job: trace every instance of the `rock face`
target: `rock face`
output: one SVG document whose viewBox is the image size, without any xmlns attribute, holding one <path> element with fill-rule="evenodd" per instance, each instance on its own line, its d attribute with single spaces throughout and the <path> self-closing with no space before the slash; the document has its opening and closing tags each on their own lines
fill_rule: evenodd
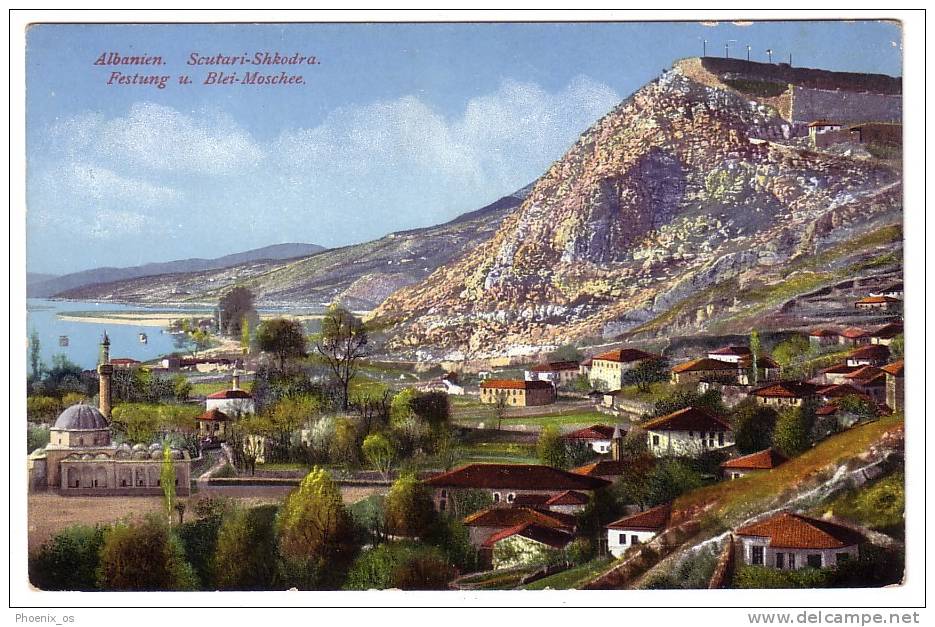
<svg viewBox="0 0 935 627">
<path fill-rule="evenodd" d="M 837 243 L 902 220 L 899 167 L 882 161 L 812 151 L 777 109 L 706 74 L 703 82 L 681 62 L 632 95 L 582 135 L 574 146 L 537 181 L 529 195 L 489 240 L 431 274 L 426 280 L 393 293 L 374 314 L 395 324 L 387 349 L 438 359 L 454 353 L 474 358 L 502 354 L 513 346 L 543 346 L 595 335 L 611 336 L 639 328 L 713 286 L 783 277 L 783 269 Z M 689 324 L 701 328 L 717 315 L 717 307 L 699 318 L 694 315 Z"/>
</svg>

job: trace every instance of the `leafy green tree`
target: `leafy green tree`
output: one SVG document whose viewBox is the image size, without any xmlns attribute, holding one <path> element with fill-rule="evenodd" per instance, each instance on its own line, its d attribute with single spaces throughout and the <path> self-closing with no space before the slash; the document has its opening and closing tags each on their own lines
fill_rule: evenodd
<svg viewBox="0 0 935 627">
<path fill-rule="evenodd" d="M 447 590 L 447 584 L 456 577 L 457 573 L 442 556 L 432 551 L 425 551 L 405 562 L 393 572 L 393 587 L 403 590 Z"/>
<path fill-rule="evenodd" d="M 357 431 L 353 423 L 347 418 L 340 418 L 335 421 L 334 435 L 329 448 L 329 454 L 333 463 L 342 463 L 348 466 L 355 466 L 359 460 L 358 436 Z"/>
<path fill-rule="evenodd" d="M 776 345 L 772 352 L 772 356 L 781 366 L 786 367 L 793 366 L 808 356 L 811 351 L 811 345 L 807 337 L 803 335 L 794 335 L 794 336 Z"/>
<path fill-rule="evenodd" d="M 37 331 L 35 329 L 30 333 L 29 346 L 29 356 L 31 371 L 31 375 L 34 380 L 39 380 L 42 375 L 41 352 L 41 348 L 40 339 Z"/>
<path fill-rule="evenodd" d="M 850 414 L 862 420 L 874 418 L 878 415 L 878 409 L 875 403 L 870 399 L 861 395 L 854 394 L 845 396 L 838 401 L 838 408 L 842 411 Z"/>
<path fill-rule="evenodd" d="M 99 563 L 99 554 L 103 544 L 104 527 L 100 526 L 92 527 L 80 525 L 75 525 L 66 528 L 54 536 L 37 551 L 29 556 L 28 566 L 30 582 L 36 587 L 42 590 L 67 590 L 92 591 L 97 589 L 97 571 Z"/>
<path fill-rule="evenodd" d="M 241 323 L 241 338 L 240 343 L 242 352 L 245 356 L 250 352 L 251 334 L 250 322 L 248 317 L 244 316 Z"/>
<path fill-rule="evenodd" d="M 176 504 L 176 475 L 174 463 L 168 443 L 165 443 L 163 447 L 163 460 L 161 465 L 160 482 L 162 488 L 164 499 L 164 505 L 167 515 L 168 520 L 171 521 L 173 511 Z"/>
<path fill-rule="evenodd" d="M 396 458 L 396 451 L 391 441 L 382 434 L 377 433 L 366 436 L 362 445 L 362 451 L 365 458 L 372 467 L 379 472 L 385 480 L 389 473 Z"/>
<path fill-rule="evenodd" d="M 183 547 L 187 560 L 191 565 L 203 589 L 217 589 L 215 578 L 215 560 L 219 530 L 227 512 L 232 511 L 232 505 L 224 500 L 204 498 L 194 502 L 194 512 L 202 518 L 180 524 L 174 529 Z"/>
<path fill-rule="evenodd" d="M 751 453 L 763 450 L 771 446 L 772 442 L 773 431 L 777 420 L 777 414 L 774 409 L 758 404 L 755 399 L 750 398 L 743 401 L 734 407 L 730 416 L 732 426 L 735 436 L 735 444 L 740 453 Z"/>
<path fill-rule="evenodd" d="M 668 396 L 655 402 L 650 417 L 657 417 L 669 414 L 688 407 L 694 407 L 705 410 L 715 415 L 725 415 L 727 410 L 722 401 L 721 395 L 718 390 L 711 389 L 701 394 L 692 390 L 679 390 Z"/>
<path fill-rule="evenodd" d="M 891 340 L 889 347 L 892 357 L 897 358 L 902 358 L 904 355 L 904 334 L 899 334 Z"/>
<path fill-rule="evenodd" d="M 433 500 L 427 487 L 412 475 L 405 475 L 394 482 L 387 495 L 384 504 L 386 528 L 390 534 L 408 536 L 423 536 L 428 532 L 436 517 Z"/>
<path fill-rule="evenodd" d="M 173 378 L 173 391 L 175 399 L 180 402 L 187 401 L 189 398 L 193 389 L 193 385 L 188 379 L 188 378 L 182 375 L 179 375 Z"/>
<path fill-rule="evenodd" d="M 344 586 L 344 590 L 360 590 L 397 588 L 405 590 L 442 590 L 447 588 L 447 583 L 457 575 L 437 548 L 417 545 L 409 542 L 394 542 L 382 544 L 375 548 L 360 555 L 350 569 Z"/>
<path fill-rule="evenodd" d="M 275 355 L 278 359 L 280 372 L 284 372 L 287 360 L 306 356 L 306 339 L 302 325 L 299 321 L 280 318 L 263 321 L 256 330 L 257 347 L 262 351 Z"/>
<path fill-rule="evenodd" d="M 437 427 L 448 422 L 450 415 L 450 404 L 448 395 L 443 392 L 427 392 L 425 393 L 417 393 L 410 401 L 410 407 L 412 411 L 417 417 L 433 427 Z"/>
<path fill-rule="evenodd" d="M 669 370 L 667 361 L 663 359 L 646 359 L 641 361 L 635 366 L 624 373 L 622 382 L 626 385 L 636 385 L 639 391 L 644 392 L 649 391 L 653 383 L 669 381 Z"/>
<path fill-rule="evenodd" d="M 585 355 L 573 344 L 563 344 L 558 347 L 548 355 L 549 362 L 570 361 L 577 361 L 579 362 L 585 359 Z"/>
<path fill-rule="evenodd" d="M 242 321 L 246 318 L 253 321 L 258 318 L 254 303 L 255 297 L 251 290 L 243 286 L 236 286 L 220 297 L 218 308 L 218 325 L 221 333 L 235 337 L 240 336 Z"/>
<path fill-rule="evenodd" d="M 390 406 L 390 419 L 393 424 L 397 424 L 402 422 L 412 416 L 411 401 L 417 396 L 417 391 L 412 388 L 404 388 L 393 396 Z"/>
<path fill-rule="evenodd" d="M 645 451 L 628 457 L 628 471 L 614 482 L 612 489 L 622 503 L 637 505 L 641 510 L 645 510 L 650 504 L 653 499 L 653 486 L 650 482 L 650 477 L 654 470 L 655 458 L 649 453 Z"/>
<path fill-rule="evenodd" d="M 29 396 L 27 399 L 27 419 L 31 422 L 49 422 L 55 418 L 63 409 L 61 403 L 57 398 L 46 396 Z"/>
<path fill-rule="evenodd" d="M 649 500 L 648 505 L 654 506 L 670 502 L 682 494 L 702 486 L 702 479 L 699 473 L 687 462 L 677 459 L 664 459 L 658 461 L 648 477 L 649 491 Z"/>
<path fill-rule="evenodd" d="M 285 583 L 304 589 L 319 586 L 331 576 L 337 577 L 349 562 L 354 553 L 352 520 L 345 509 L 340 490 L 325 470 L 315 466 L 306 476 L 298 487 L 287 496 L 279 512 L 278 525 L 280 551 L 286 563 Z"/>
<path fill-rule="evenodd" d="M 360 361 L 365 357 L 368 343 L 368 330 L 362 321 L 347 310 L 334 303 L 327 310 L 321 322 L 321 332 L 316 336 L 315 344 L 318 354 L 325 361 L 342 392 L 342 409 L 346 411 L 349 406 L 349 385 L 358 370 Z"/>
<path fill-rule="evenodd" d="M 197 588 L 197 579 L 191 566 L 186 560 L 184 550 L 178 538 L 172 533 L 164 520 L 151 516 L 138 523 L 118 523 L 105 530 L 100 555 L 100 562 L 98 570 L 98 585 L 101 590 L 126 591 L 191 590 Z"/>
<path fill-rule="evenodd" d="M 424 537 L 424 541 L 437 548 L 444 555 L 448 562 L 454 566 L 462 573 L 477 572 L 482 566 L 477 548 L 472 544 L 468 528 L 456 516 L 439 516 L 427 535 Z"/>
<path fill-rule="evenodd" d="M 536 447 L 538 459 L 542 464 L 553 467 L 563 469 L 567 468 L 567 459 L 565 442 L 559 429 L 553 425 L 549 425 L 542 429 Z"/>
<path fill-rule="evenodd" d="M 27 454 L 44 447 L 50 443 L 50 430 L 48 427 L 38 426 L 38 427 L 28 423 L 27 428 Z"/>
<path fill-rule="evenodd" d="M 785 408 L 779 414 L 773 433 L 773 446 L 785 456 L 790 458 L 802 453 L 812 445 L 812 432 L 816 419 L 814 403 L 803 403 L 803 406 Z"/>
<path fill-rule="evenodd" d="M 216 585 L 220 590 L 269 590 L 275 586 L 277 573 L 277 558 L 278 554 L 276 530 L 277 505 L 264 505 L 257 507 L 236 509 L 225 517 L 218 533 L 215 563 Z"/>
<path fill-rule="evenodd" d="M 757 330 L 751 330 L 749 342 L 752 357 L 750 375 L 750 380 L 754 386 L 758 384 L 758 369 L 759 358 L 762 353 L 762 347 L 758 332 Z"/>
</svg>

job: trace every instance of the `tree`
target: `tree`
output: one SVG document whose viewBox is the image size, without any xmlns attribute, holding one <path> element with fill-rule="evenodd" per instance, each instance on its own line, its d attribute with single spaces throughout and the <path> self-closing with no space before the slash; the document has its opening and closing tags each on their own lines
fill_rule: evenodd
<svg viewBox="0 0 935 627">
<path fill-rule="evenodd" d="M 391 441 L 381 434 L 377 433 L 366 436 L 362 445 L 362 451 L 365 458 L 371 466 L 380 473 L 385 481 L 396 458 L 396 451 Z"/>
<path fill-rule="evenodd" d="M 391 400 L 390 409 L 390 418 L 393 424 L 397 424 L 402 422 L 409 418 L 412 414 L 411 401 L 415 398 L 417 391 L 412 388 L 404 388 L 395 394 Z"/>
<path fill-rule="evenodd" d="M 899 334 L 893 338 L 889 346 L 891 354 L 895 358 L 902 358 L 904 355 L 904 334 Z"/>
<path fill-rule="evenodd" d="M 437 427 L 445 424 L 449 420 L 450 414 L 450 404 L 448 396 L 445 392 L 428 392 L 424 393 L 417 393 L 410 401 L 410 407 L 413 413 L 419 418 L 433 427 Z"/>
<path fill-rule="evenodd" d="M 289 565 L 291 585 L 310 587 L 320 582 L 328 573 L 322 572 L 326 568 L 334 573 L 348 562 L 353 552 L 353 532 L 351 519 L 345 509 L 340 491 L 326 471 L 315 466 L 296 488 L 284 500 L 278 519 L 279 543 L 281 553 Z"/>
<path fill-rule="evenodd" d="M 413 475 L 405 475 L 394 482 L 388 493 L 384 504 L 386 528 L 390 534 L 408 536 L 423 536 L 428 532 L 436 517 L 434 503 L 427 487 Z"/>
<path fill-rule="evenodd" d="M 97 589 L 96 573 L 99 563 L 99 554 L 103 542 L 104 530 L 102 526 L 91 527 L 80 525 L 75 525 L 66 528 L 54 536 L 37 551 L 29 556 L 28 567 L 30 583 L 42 590 L 66 590 L 91 591 Z"/>
<path fill-rule="evenodd" d="M 794 336 L 776 345 L 772 352 L 772 356 L 781 366 L 786 367 L 794 366 L 810 353 L 811 349 L 811 345 L 807 337 L 803 335 L 794 335 Z"/>
<path fill-rule="evenodd" d="M 624 373 L 622 382 L 626 385 L 636 385 L 639 391 L 648 392 L 652 383 L 669 381 L 669 371 L 667 361 L 663 359 L 644 359 L 635 366 Z"/>
<path fill-rule="evenodd" d="M 557 347 L 555 350 L 548 354 L 548 359 L 550 362 L 569 361 L 577 361 L 579 362 L 585 359 L 585 355 L 573 344 L 564 344 Z"/>
<path fill-rule="evenodd" d="M 250 348 L 251 332 L 249 319 L 245 316 L 244 316 L 241 322 L 241 347 L 243 355 L 248 355 Z"/>
<path fill-rule="evenodd" d="M 278 554 L 275 523 L 278 509 L 276 505 L 265 505 L 257 507 L 236 509 L 225 517 L 218 532 L 215 562 L 216 582 L 217 587 L 222 590 L 269 590 L 274 586 L 277 572 L 276 565 Z"/>
<path fill-rule="evenodd" d="M 251 290 L 242 286 L 236 286 L 222 296 L 219 302 L 218 311 L 218 326 L 221 333 L 235 337 L 240 335 L 242 322 L 245 318 L 252 320 L 258 318 L 254 303 L 255 297 Z"/>
<path fill-rule="evenodd" d="M 870 419 L 878 416 L 878 409 L 875 403 L 869 398 L 865 396 L 856 394 L 851 394 L 845 396 L 838 401 L 838 408 L 842 411 L 850 414 L 862 420 Z"/>
<path fill-rule="evenodd" d="M 163 444 L 163 459 L 161 467 L 160 482 L 164 497 L 164 504 L 167 515 L 167 519 L 171 522 L 172 515 L 176 502 L 176 476 L 174 463 L 168 443 Z"/>
<path fill-rule="evenodd" d="M 368 331 L 362 321 L 347 310 L 334 303 L 328 308 L 321 322 L 321 330 L 316 339 L 316 349 L 328 366 L 342 391 L 342 408 L 346 411 L 349 405 L 348 391 L 350 383 L 357 371 L 359 363 L 365 355 L 368 342 Z"/>
<path fill-rule="evenodd" d="M 41 347 L 38 333 L 35 329 L 30 333 L 29 348 L 29 355 L 31 370 L 31 375 L 34 380 L 39 380 L 42 374 L 41 353 L 40 351 Z"/>
<path fill-rule="evenodd" d="M 353 423 L 348 418 L 340 418 L 335 423 L 334 437 L 329 448 L 329 453 L 333 462 L 338 463 L 342 463 L 348 466 L 354 466 L 359 462 L 357 432 Z"/>
<path fill-rule="evenodd" d="M 193 570 L 186 560 L 184 551 L 178 538 L 172 534 L 164 520 L 150 516 L 140 523 L 118 523 L 104 532 L 98 571 L 98 585 L 102 590 L 125 591 L 193 590 L 198 584 Z"/>
<path fill-rule="evenodd" d="M 306 356 L 306 340 L 303 327 L 299 321 L 279 318 L 262 322 L 256 332 L 257 347 L 262 351 L 273 354 L 278 358 L 280 373 L 285 372 L 285 365 L 287 360 Z"/>
<path fill-rule="evenodd" d="M 758 404 L 754 398 L 748 398 L 734 407 L 731 413 L 731 422 L 735 437 L 735 443 L 738 451 L 745 454 L 763 450 L 771 446 L 773 433 L 777 419 L 777 414 L 774 409 Z"/>
<path fill-rule="evenodd" d="M 690 464 L 678 459 L 665 459 L 657 462 L 648 477 L 649 491 L 648 505 L 654 506 L 670 502 L 682 494 L 700 487 L 702 483 L 701 476 L 692 468 Z"/>
<path fill-rule="evenodd" d="M 553 425 L 548 425 L 541 431 L 536 447 L 538 459 L 542 464 L 562 469 L 567 468 L 567 459 L 565 447 L 565 442 L 559 429 Z"/>
<path fill-rule="evenodd" d="M 502 422 L 507 413 L 507 396 L 502 393 L 498 393 L 496 397 L 494 409 L 497 420 L 497 429 L 498 431 L 502 429 Z"/>
<path fill-rule="evenodd" d="M 754 386 L 758 385 L 758 362 L 762 348 L 758 332 L 755 330 L 751 330 L 749 341 L 752 358 L 750 376 L 750 380 Z"/>
<path fill-rule="evenodd" d="M 655 458 L 647 451 L 628 458 L 627 472 L 615 482 L 612 489 L 624 503 L 637 505 L 641 510 L 645 510 L 650 504 L 653 497 L 652 486 L 649 481 L 655 464 Z"/>
<path fill-rule="evenodd" d="M 812 431 L 816 418 L 814 403 L 804 403 L 800 406 L 786 408 L 779 413 L 773 434 L 773 446 L 785 456 L 791 458 L 807 450 L 812 445 Z"/>
<path fill-rule="evenodd" d="M 669 414 L 688 407 L 693 407 L 704 410 L 716 415 L 722 415 L 727 413 L 720 394 L 718 390 L 711 389 L 701 394 L 692 390 L 679 391 L 655 402 L 650 417 L 657 417 Z"/>
</svg>

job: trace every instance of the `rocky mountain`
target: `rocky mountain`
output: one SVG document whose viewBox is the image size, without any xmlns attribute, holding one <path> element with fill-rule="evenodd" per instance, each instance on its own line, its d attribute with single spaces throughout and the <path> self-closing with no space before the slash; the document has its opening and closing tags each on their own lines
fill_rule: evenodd
<svg viewBox="0 0 935 627">
<path fill-rule="evenodd" d="M 102 267 L 58 276 L 48 275 L 44 277 L 27 274 L 27 291 L 29 297 L 43 298 L 72 290 L 76 290 L 97 284 L 128 280 L 142 277 L 175 273 L 183 273 L 226 268 L 240 264 L 291 259 L 310 255 L 326 249 L 322 246 L 314 244 L 294 243 L 283 243 L 264 247 L 211 259 L 195 258 L 165 262 L 150 263 L 137 266 L 120 268 L 110 267 Z"/>
<path fill-rule="evenodd" d="M 131 280 L 103 283 L 57 293 L 61 298 L 139 303 L 216 303 L 221 294 L 235 284 L 245 285 L 252 289 L 261 305 L 316 306 L 338 300 L 355 309 L 371 310 L 397 289 L 422 281 L 436 269 L 491 237 L 505 216 L 518 207 L 531 189 L 527 186 L 486 206 L 437 226 L 393 233 L 374 241 L 329 250 L 287 262 L 253 261 L 216 270 L 148 276 Z"/>
<path fill-rule="evenodd" d="M 686 59 L 643 87 L 595 124 L 534 185 L 526 200 L 504 220 L 492 238 L 432 273 L 426 280 L 394 292 L 373 315 L 392 327 L 386 350 L 428 359 L 459 359 L 535 352 L 558 343 L 594 336 L 651 338 L 686 332 L 749 332 L 750 325 L 767 320 L 796 295 L 866 273 L 901 271 L 901 168 L 898 155 L 847 142 L 826 150 L 812 148 L 802 118 L 826 107 L 850 123 L 864 120 L 862 111 L 872 103 L 873 115 L 898 114 L 900 86 L 898 78 L 804 70 L 788 71 L 788 66 L 740 62 L 726 65 L 714 59 Z"/>
</svg>

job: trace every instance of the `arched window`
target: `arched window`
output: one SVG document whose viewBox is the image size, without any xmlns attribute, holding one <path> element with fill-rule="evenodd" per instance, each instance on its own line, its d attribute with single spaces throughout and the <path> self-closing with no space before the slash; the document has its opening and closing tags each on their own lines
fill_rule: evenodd
<svg viewBox="0 0 935 627">
<path fill-rule="evenodd" d="M 493 499 L 494 503 L 499 503 L 501 500 L 501 494 L 498 492 L 494 492 L 493 495 Z"/>
</svg>

